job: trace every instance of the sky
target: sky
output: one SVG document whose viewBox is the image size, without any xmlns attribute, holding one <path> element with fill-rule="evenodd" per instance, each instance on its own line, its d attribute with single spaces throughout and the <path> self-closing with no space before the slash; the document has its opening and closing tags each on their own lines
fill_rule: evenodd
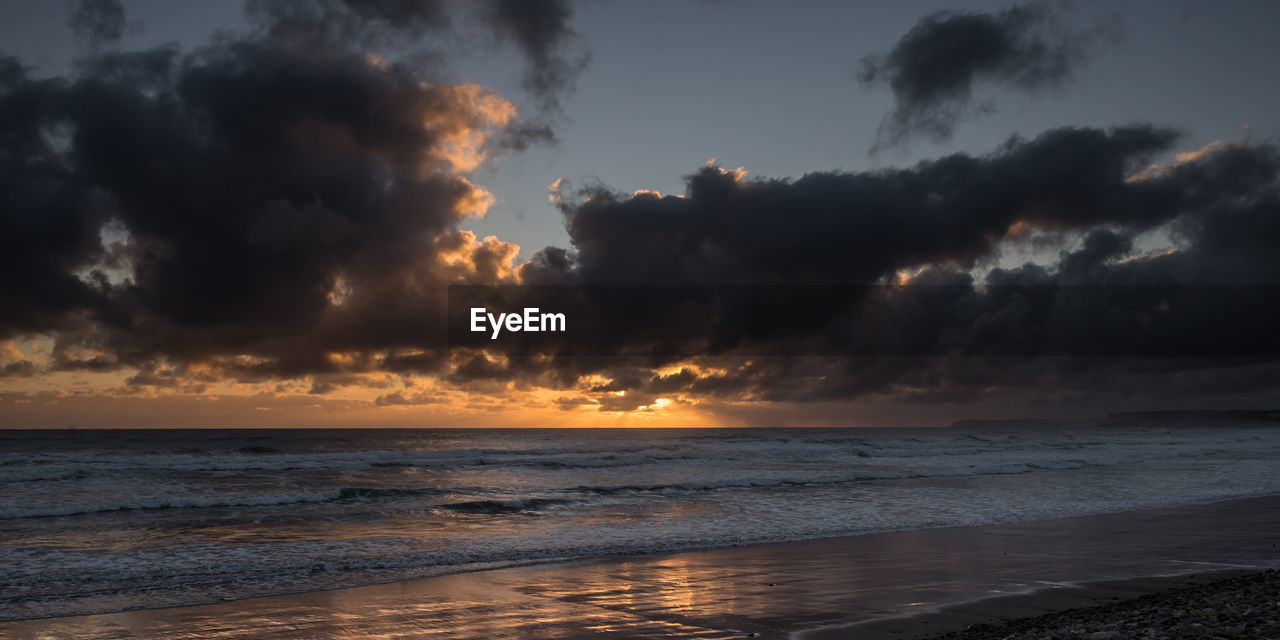
<svg viewBox="0 0 1280 640">
<path fill-rule="evenodd" d="M 1277 84 L 1267 81 L 1280 47 L 1270 33 L 1280 10 L 1271 2 L 899 2 L 475 2 L 43 2 L 11 0 L 0 6 L 0 170 L 5 283 L 0 291 L 0 427 L 131 426 L 834 426 L 942 424 L 970 417 L 1081 417 L 1107 411 L 1274 405 L 1279 378 L 1261 327 L 1205 328 L 1215 308 L 1188 309 L 1173 341 L 1220 331 L 1235 340 L 1214 358 L 1155 345 L 1142 357 L 1084 358 L 1053 342 L 1050 357 L 992 357 L 982 322 L 1018 328 L 1017 304 L 974 285 L 1275 285 L 1280 266 L 1267 247 L 1277 230 Z M 802 331 L 772 327 L 761 340 L 786 356 L 764 356 L 750 345 L 711 349 L 695 328 L 677 355 L 625 357 L 663 330 L 651 322 L 600 336 L 600 352 L 582 357 L 518 358 L 445 349 L 439 338 L 450 284 L 946 284 L 964 289 L 941 323 L 965 357 L 941 357 L 936 344 L 841 358 L 799 348 L 838 329 L 860 340 L 884 328 L 844 309 Z M 1141 294 L 1103 314 L 1147 318 Z M 746 335 L 728 317 L 715 337 Z M 1122 321 L 1103 328 L 1127 339 Z"/>
</svg>

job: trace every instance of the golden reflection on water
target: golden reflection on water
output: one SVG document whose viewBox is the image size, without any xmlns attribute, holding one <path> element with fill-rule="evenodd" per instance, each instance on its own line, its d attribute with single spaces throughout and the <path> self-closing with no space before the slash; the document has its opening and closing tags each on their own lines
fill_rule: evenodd
<svg viewBox="0 0 1280 640">
<path fill-rule="evenodd" d="M 18 639 L 74 638 L 92 640 L 144 637 L 153 638 L 235 640 L 254 638 L 387 640 L 426 637 L 448 639 L 594 638 L 598 637 L 739 639 L 754 631 L 764 638 L 778 637 L 767 624 L 750 618 L 762 602 L 739 581 L 751 572 L 718 562 L 701 562 L 682 555 L 595 564 L 552 565 L 458 575 L 362 588 L 263 598 L 196 607 L 153 610 L 17 623 Z"/>
<path fill-rule="evenodd" d="M 885 557 L 928 557 L 929 542 L 907 533 L 876 541 L 875 536 L 863 538 L 855 548 L 841 547 L 838 560 L 812 546 L 768 546 L 505 569 L 360 588 L 254 599 L 205 606 L 132 612 L 48 621 L 30 626 L 46 635 L 19 635 L 15 638 L 82 638 L 92 640 L 141 637 L 150 638 L 244 640 L 261 638 L 387 640 L 409 638 L 520 640 L 528 638 L 744 638 L 785 638 L 785 631 L 886 614 L 877 604 L 880 564 Z"/>
</svg>

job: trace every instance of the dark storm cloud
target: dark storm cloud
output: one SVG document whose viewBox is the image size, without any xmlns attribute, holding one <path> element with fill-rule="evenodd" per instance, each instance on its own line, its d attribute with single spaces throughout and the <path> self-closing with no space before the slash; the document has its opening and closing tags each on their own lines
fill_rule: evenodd
<svg viewBox="0 0 1280 640">
<path fill-rule="evenodd" d="M 6 277 L 0 293 L 0 306 L 4 307 L 3 332 L 57 330 L 65 325 L 69 310 L 93 308 L 103 303 L 101 292 L 72 273 L 77 266 L 100 251 L 99 230 L 106 217 L 93 203 L 95 198 L 92 189 L 60 163 L 38 161 L 43 156 L 51 156 L 59 134 L 45 124 L 49 99 L 65 90 L 63 84 L 51 81 L 29 81 L 22 66 L 10 58 L 0 60 L 0 158 L 0 210 L 6 246 L 0 254 L 0 264 Z"/>
<path fill-rule="evenodd" d="M 17 60 L 0 59 L 0 235 L 9 241 L 0 259 L 6 279 L 0 290 L 0 336 L 54 333 L 53 370 L 101 370 L 148 366 L 158 358 L 209 363 L 241 381 L 373 369 L 375 349 L 402 367 L 433 368 L 439 357 L 421 349 L 436 329 L 446 283 L 459 278 L 498 282 L 516 248 L 497 241 L 480 242 L 455 227 L 464 216 L 484 208 L 488 195 L 464 179 L 485 153 L 546 138 L 545 133 L 513 116 L 513 106 L 478 86 L 429 83 L 410 68 L 366 56 L 355 43 L 300 41 L 283 25 L 335 11 L 370 16 L 375 31 L 379 22 L 437 27 L 438 20 L 424 3 L 350 2 L 340 5 L 269 3 L 271 27 L 247 37 L 222 36 L 203 48 L 187 53 L 174 48 L 92 55 L 81 61 L 74 77 L 32 79 Z"/>
<path fill-rule="evenodd" d="M 18 60 L 0 57 L 0 229 L 11 242 L 0 259 L 7 280 L 0 290 L 0 335 L 55 334 L 51 370 L 153 369 L 157 358 L 210 364 L 241 381 L 376 369 L 423 371 L 439 366 L 439 353 L 431 351 L 446 283 L 459 278 L 499 282 L 515 247 L 499 242 L 478 242 L 455 226 L 488 197 L 463 177 L 483 154 L 551 141 L 550 129 L 513 117 L 506 102 L 476 86 L 429 83 L 414 66 L 365 55 L 368 49 L 430 53 L 457 41 L 449 34 L 458 19 L 482 18 L 499 37 L 512 39 L 527 60 L 533 91 L 541 102 L 568 86 L 576 72 L 559 55 L 570 15 L 565 4 L 493 4 L 482 13 L 461 11 L 452 3 L 391 0 L 254 1 L 246 8 L 257 29 L 247 36 L 221 34 L 205 47 L 187 53 L 170 46 L 147 51 L 96 53 L 79 61 L 75 76 L 32 79 Z M 95 46 L 119 38 L 125 17 L 118 2 L 76 3 L 70 24 Z M 9 374 L 31 373 L 31 367 L 13 366 Z"/>
<path fill-rule="evenodd" d="M 1231 390 L 1274 388 L 1276 377 L 1234 376 L 1227 372 L 1279 368 L 1272 321 L 1280 312 L 1280 263 L 1267 240 L 1280 234 L 1280 151 L 1272 144 L 1220 145 L 1172 166 L 1138 172 L 1149 156 L 1173 145 L 1176 134 L 1148 126 L 1108 130 L 1062 129 L 1028 140 L 1013 139 L 985 158 L 958 154 L 897 171 L 811 174 L 797 180 L 753 180 L 710 166 L 689 177 L 685 197 L 586 191 L 562 203 L 574 250 L 547 249 L 521 268 L 526 284 L 688 285 L 695 284 L 807 285 L 890 282 L 905 272 L 914 286 L 869 288 L 865 298 L 796 309 L 773 303 L 777 288 L 760 287 L 682 312 L 677 304 L 654 310 L 651 297 L 620 295 L 597 308 L 601 318 L 578 317 L 579 337 L 597 353 L 667 353 L 652 362 L 599 368 L 600 358 L 562 359 L 556 365 L 608 376 L 585 391 L 614 406 L 616 392 L 644 400 L 661 393 L 766 400 L 832 400 L 881 393 L 915 401 L 954 402 L 996 393 L 1054 389 L 1064 394 L 1193 388 L 1221 375 L 1236 381 Z M 1079 247 L 1061 253 L 1057 264 L 991 270 L 976 279 L 969 271 L 1018 228 L 1079 236 Z M 1170 230 L 1178 250 L 1149 256 L 1134 253 L 1134 237 L 1158 227 Z M 657 369 L 692 354 L 689 344 L 714 358 L 694 359 L 708 368 L 658 376 Z M 857 358 L 731 357 L 770 352 L 780 353 L 868 353 Z M 673 336 L 690 340 L 683 348 L 663 351 Z"/>
<path fill-rule="evenodd" d="M 0 365 L 0 378 L 22 378 L 34 376 L 38 373 L 38 368 L 33 362 L 26 360 L 18 360 L 20 361 L 11 362 Z"/>
<path fill-rule="evenodd" d="M 428 405 L 434 403 L 440 402 L 440 398 L 434 396 L 429 394 L 414 394 L 397 392 L 387 394 L 383 394 L 376 398 L 375 403 L 378 406 L 407 406 Z"/>
<path fill-rule="evenodd" d="M 887 54 L 863 58 L 859 79 L 866 85 L 889 85 L 896 103 L 881 125 L 876 148 L 890 147 L 914 135 L 924 135 L 938 141 L 950 138 L 960 120 L 973 114 L 993 109 L 989 104 L 972 105 L 974 88 L 984 85 L 1033 92 L 1061 85 L 1087 58 L 1098 42 L 1098 32 L 1072 32 L 1062 26 L 1048 4 L 1017 6 L 994 13 L 938 11 L 921 19 Z"/>
<path fill-rule="evenodd" d="M 500 41 L 511 42 L 524 58 L 523 86 L 544 109 L 557 110 L 563 95 L 570 91 L 589 59 L 588 51 L 570 25 L 573 11 L 565 0 L 490 0 L 468 11 L 464 5 L 437 0 L 251 0 L 248 6 L 249 15 L 259 23 L 271 39 L 306 46 L 323 48 L 353 43 L 366 47 L 389 47 L 416 52 L 419 60 L 446 58 L 445 48 L 461 46 L 461 38 L 446 38 L 458 22 L 477 21 Z"/>
<path fill-rule="evenodd" d="M 348 46 L 371 47 L 392 45 L 411 46 L 428 49 L 436 45 L 428 36 L 442 34 L 452 26 L 452 18 L 446 3 L 434 0 L 409 1 L 405 0 L 250 0 L 246 5 L 246 14 L 261 27 L 270 39 L 296 46 L 304 45 L 315 47 Z"/>
<path fill-rule="evenodd" d="M 123 35 L 126 25 L 126 13 L 119 0 L 76 0 L 70 4 L 70 14 L 68 18 L 68 24 L 79 39 L 93 47 L 118 42 Z"/>
<path fill-rule="evenodd" d="M 626 284 L 724 283 L 771 284 L 873 283 L 904 267 L 940 263 L 968 266 L 989 253 L 1013 223 L 1020 221 L 1041 227 L 1075 229 L 1109 222 L 1140 230 L 1175 216 L 1182 191 L 1126 181 L 1155 153 L 1166 149 L 1178 138 L 1175 130 L 1135 125 L 1110 130 L 1058 128 L 1031 140 L 1013 138 L 989 156 L 955 154 L 905 169 L 860 173 L 811 173 L 799 179 L 743 180 L 736 173 L 708 166 L 689 177 L 686 197 L 643 194 L 626 197 L 604 191 L 583 193 L 580 202 L 564 205 L 567 227 L 576 252 L 572 260 L 553 248 L 524 268 L 530 279 L 555 283 L 571 268 L 582 282 Z"/>
<path fill-rule="evenodd" d="M 566 89 L 571 89 L 576 78 L 587 64 L 589 56 L 577 41 L 577 35 L 568 24 L 571 13 L 567 0 L 488 0 L 485 11 L 485 20 L 501 37 L 508 38 L 522 51 L 529 61 L 524 77 L 524 87 L 540 99 L 544 107 L 555 109 L 559 107 L 559 94 Z"/>
<path fill-rule="evenodd" d="M 342 4 L 365 19 L 378 19 L 393 27 L 415 29 L 426 27 L 437 28 L 448 24 L 449 20 L 444 3 L 437 0 L 342 0 Z"/>
</svg>

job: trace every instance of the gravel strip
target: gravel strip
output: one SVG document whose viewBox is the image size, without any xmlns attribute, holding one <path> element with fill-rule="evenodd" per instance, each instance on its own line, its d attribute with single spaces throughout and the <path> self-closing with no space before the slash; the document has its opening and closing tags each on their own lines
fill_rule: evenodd
<svg viewBox="0 0 1280 640">
<path fill-rule="evenodd" d="M 1072 609 L 1031 618 L 1011 620 L 1003 623 L 974 625 L 965 630 L 930 637 L 937 640 L 1072 640 L 1178 639 L 1199 638 L 1218 640 L 1254 639 L 1280 640 L 1280 571 L 1267 571 L 1184 588 L 1177 588 L 1099 607 Z"/>
</svg>

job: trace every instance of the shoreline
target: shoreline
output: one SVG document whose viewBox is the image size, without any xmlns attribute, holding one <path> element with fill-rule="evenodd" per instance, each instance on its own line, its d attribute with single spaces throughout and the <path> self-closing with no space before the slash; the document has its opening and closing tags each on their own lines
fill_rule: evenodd
<svg viewBox="0 0 1280 640">
<path fill-rule="evenodd" d="M 619 637 L 687 637 L 834 638 L 859 624 L 858 637 L 906 618 L 936 634 L 943 622 L 920 622 L 922 616 L 980 616 L 998 601 L 1015 602 L 1042 587 L 1068 583 L 1127 582 L 1128 594 L 1171 579 L 1141 576 L 1203 575 L 1240 570 L 1236 565 L 1261 569 L 1280 565 L 1271 531 L 1280 530 L 1280 495 L 1185 506 L 1009 524 L 917 530 L 619 557 L 583 559 L 445 575 L 374 585 L 236 600 L 212 604 L 0 622 L 0 635 L 16 638 L 59 637 L 96 638 L 156 637 L 242 639 L 282 620 L 296 621 L 279 638 L 433 632 L 446 638 L 595 637 L 598 630 L 609 630 Z M 1042 612 L 1048 595 L 1071 598 L 1067 589 L 1039 589 Z M 912 638 L 900 632 L 883 638 Z"/>
</svg>

